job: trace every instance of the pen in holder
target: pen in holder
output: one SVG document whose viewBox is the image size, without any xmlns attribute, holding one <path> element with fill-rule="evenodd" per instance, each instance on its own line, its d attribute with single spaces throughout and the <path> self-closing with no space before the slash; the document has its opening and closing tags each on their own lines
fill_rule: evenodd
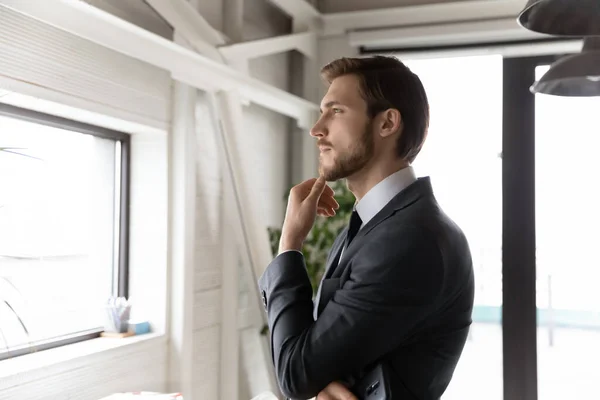
<svg viewBox="0 0 600 400">
<path fill-rule="evenodd" d="M 105 332 L 114 333 L 126 333 L 128 330 L 128 322 L 130 318 L 131 302 L 123 297 L 110 297 L 105 307 L 105 312 L 106 316 L 105 325 Z"/>
</svg>

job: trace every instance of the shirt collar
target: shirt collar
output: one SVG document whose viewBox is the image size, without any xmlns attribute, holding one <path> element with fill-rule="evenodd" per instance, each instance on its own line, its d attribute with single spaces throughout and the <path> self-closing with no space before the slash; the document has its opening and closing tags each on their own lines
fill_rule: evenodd
<svg viewBox="0 0 600 400">
<path fill-rule="evenodd" d="M 355 209 L 359 215 L 362 221 L 361 227 L 364 226 L 398 194 L 417 180 L 413 167 L 409 166 L 398 171 L 388 176 L 368 191 L 364 197 L 355 205 Z"/>
</svg>

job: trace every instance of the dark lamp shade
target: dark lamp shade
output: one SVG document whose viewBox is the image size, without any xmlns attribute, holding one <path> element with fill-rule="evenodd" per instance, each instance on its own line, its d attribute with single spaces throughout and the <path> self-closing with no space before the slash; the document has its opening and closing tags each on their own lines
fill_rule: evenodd
<svg viewBox="0 0 600 400">
<path fill-rule="evenodd" d="M 583 52 L 562 58 L 555 62 L 539 81 L 535 82 L 531 89 L 531 93 L 540 93 L 559 96 L 578 97 L 585 97 L 600 96 L 600 37 L 589 37 L 584 40 Z"/>
<path fill-rule="evenodd" d="M 523 27 L 529 30 L 543 34 L 563 36 L 595 36 L 600 35 L 600 0 L 529 0 L 524 8 L 518 17 L 518 23 Z"/>
</svg>

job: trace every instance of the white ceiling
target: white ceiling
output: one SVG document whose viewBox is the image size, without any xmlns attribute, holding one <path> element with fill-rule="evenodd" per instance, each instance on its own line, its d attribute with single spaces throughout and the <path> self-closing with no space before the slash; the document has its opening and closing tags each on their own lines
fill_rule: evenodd
<svg viewBox="0 0 600 400">
<path fill-rule="evenodd" d="M 83 0 L 87 3 L 143 28 L 154 33 L 166 38 L 171 38 L 173 34 L 173 30 L 167 22 L 146 3 L 142 0 Z"/>
<path fill-rule="evenodd" d="M 322 19 L 320 34 L 322 38 L 346 35 L 348 44 L 353 48 L 374 49 L 401 49 L 406 52 L 416 48 L 434 48 L 470 45 L 503 45 L 508 42 L 514 43 L 548 38 L 524 29 L 517 24 L 516 17 L 528 0 L 242 0 L 245 23 L 260 25 L 266 16 L 278 28 L 274 36 L 283 35 L 290 31 L 293 19 L 300 21 L 319 15 Z M 83 0 L 164 37 L 171 37 L 173 29 L 145 0 Z M 199 7 L 201 16 L 217 30 L 223 29 L 223 0 L 187 0 Z M 580 42 L 568 43 L 572 51 L 579 51 Z M 543 52 L 555 51 L 544 44 Z"/>
<path fill-rule="evenodd" d="M 451 2 L 466 1 L 464 0 L 317 0 L 316 5 L 322 13 L 327 13 L 366 10 L 406 6 L 421 5 Z"/>
</svg>

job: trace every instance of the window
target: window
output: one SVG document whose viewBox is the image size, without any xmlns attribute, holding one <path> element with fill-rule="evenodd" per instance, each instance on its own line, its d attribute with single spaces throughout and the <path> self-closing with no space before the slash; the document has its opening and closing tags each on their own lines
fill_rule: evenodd
<svg viewBox="0 0 600 400">
<path fill-rule="evenodd" d="M 408 67 L 419 76 L 428 94 L 431 112 L 430 130 L 424 147 L 413 165 L 418 176 L 430 176 L 435 195 L 442 208 L 463 230 L 469 242 L 472 255 L 476 286 L 473 319 L 469 337 L 453 378 L 442 399 L 446 400 L 459 399 L 464 400 L 479 399 L 502 400 L 502 330 L 501 321 L 502 297 L 502 137 L 502 57 L 498 55 L 415 60 L 404 60 Z M 486 82 L 486 91 L 481 90 L 481 82 Z"/>
<path fill-rule="evenodd" d="M 0 104 L 0 227 L 0 347 L 0 360 L 97 336 L 104 325 L 104 305 L 110 296 L 127 296 L 128 178 L 129 138 L 126 134 L 10 106 Z"/>
<path fill-rule="evenodd" d="M 600 145 L 598 118 L 597 113 L 600 108 L 600 99 L 593 97 L 570 98 L 544 95 L 535 95 L 535 157 L 537 284 L 537 353 L 539 400 L 553 400 L 567 397 L 600 398 L 597 382 L 600 377 L 597 361 L 600 356 L 600 297 L 597 286 L 600 280 L 599 259 L 597 247 L 600 242 L 600 234 L 597 228 L 600 223 L 600 192 L 597 178 L 598 164 L 597 152 Z M 535 67 L 536 80 L 549 69 L 549 64 Z"/>
</svg>

